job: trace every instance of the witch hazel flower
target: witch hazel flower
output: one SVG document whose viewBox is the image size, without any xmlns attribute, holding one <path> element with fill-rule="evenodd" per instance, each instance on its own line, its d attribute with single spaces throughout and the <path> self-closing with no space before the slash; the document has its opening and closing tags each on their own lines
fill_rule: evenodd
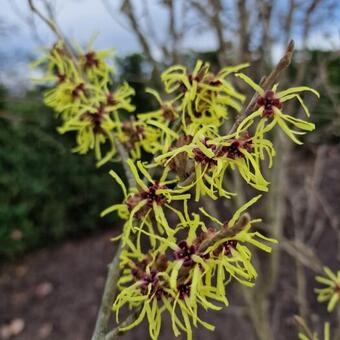
<svg viewBox="0 0 340 340">
<path fill-rule="evenodd" d="M 214 124 L 220 126 L 222 122 L 228 115 L 228 108 L 232 108 L 238 112 L 241 108 L 241 104 L 245 97 L 234 89 L 231 83 L 224 79 L 229 75 L 240 70 L 249 64 L 243 64 L 231 67 L 226 67 L 216 74 L 211 72 L 209 63 L 198 60 L 190 73 L 185 66 L 179 65 L 174 65 L 163 72 L 161 77 L 163 82 L 166 94 L 176 94 L 175 99 L 180 101 L 180 109 L 182 112 L 182 121 L 184 126 L 193 123 L 202 125 L 207 124 Z"/>
<path fill-rule="evenodd" d="M 277 91 L 278 84 L 274 85 L 271 90 L 266 90 L 257 84 L 249 77 L 242 73 L 234 74 L 243 80 L 258 93 L 258 97 L 256 103 L 256 110 L 243 120 L 239 126 L 237 131 L 241 131 L 246 127 L 251 126 L 258 117 L 260 120 L 256 128 L 256 135 L 263 136 L 263 134 L 268 132 L 278 125 L 291 140 L 297 144 L 303 144 L 295 135 L 302 135 L 315 129 L 315 125 L 314 124 L 287 114 L 282 111 L 285 102 L 296 98 L 309 118 L 310 114 L 309 111 L 302 98 L 300 95 L 301 92 L 309 91 L 319 98 L 319 93 L 315 90 L 309 87 L 302 86 L 300 87 L 294 87 L 281 91 Z M 299 131 L 293 130 L 298 129 Z"/>
<path fill-rule="evenodd" d="M 110 174 L 120 186 L 124 195 L 124 202 L 120 204 L 115 204 L 103 211 L 101 217 L 112 212 L 117 211 L 120 217 L 127 220 L 123 233 L 125 240 L 129 238 L 130 233 L 135 231 L 134 223 L 137 222 L 138 228 L 142 229 L 145 224 L 150 232 L 154 234 L 154 220 L 159 234 L 164 234 L 164 231 L 169 237 L 173 234 L 173 230 L 169 225 L 168 220 L 165 214 L 165 210 L 167 210 L 175 215 L 179 220 L 184 221 L 184 217 L 182 212 L 173 206 L 173 201 L 180 201 L 184 206 L 182 210 L 186 210 L 187 201 L 192 196 L 188 193 L 183 193 L 183 190 L 171 188 L 179 179 L 168 179 L 169 169 L 165 169 L 159 179 L 155 180 L 144 166 L 141 161 L 137 161 L 135 165 L 134 160 L 128 159 L 127 163 L 134 177 L 137 187 L 131 188 L 129 193 L 124 183 L 120 178 L 117 173 L 111 170 Z M 138 234 L 137 243 L 140 244 L 140 231 Z M 142 180 L 140 174 L 144 176 L 145 181 Z"/>
<path fill-rule="evenodd" d="M 223 188 L 223 179 L 227 170 L 237 170 L 245 181 L 257 190 L 267 191 L 269 183 L 262 175 L 260 161 L 265 159 L 265 155 L 268 155 L 269 164 L 269 168 L 272 164 L 272 160 L 275 155 L 275 151 L 271 142 L 258 136 L 251 136 L 248 131 L 244 131 L 237 133 L 220 137 L 206 138 L 207 127 L 197 131 L 188 144 L 183 145 L 155 158 L 156 163 L 162 163 L 166 166 L 171 166 L 173 160 L 180 155 L 186 154 L 187 159 L 194 161 L 193 170 L 194 177 L 193 182 L 183 187 L 187 191 L 195 186 L 195 200 L 198 201 L 201 195 L 207 195 L 214 200 L 220 197 L 230 198 L 234 194 L 228 191 Z"/>
</svg>

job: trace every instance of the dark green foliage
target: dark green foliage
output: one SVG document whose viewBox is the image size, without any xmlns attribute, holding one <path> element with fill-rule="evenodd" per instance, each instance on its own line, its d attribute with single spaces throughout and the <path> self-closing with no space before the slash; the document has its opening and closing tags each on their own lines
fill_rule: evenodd
<svg viewBox="0 0 340 340">
<path fill-rule="evenodd" d="M 340 58 L 338 54 L 329 52 L 315 51 L 311 51 L 311 64 L 314 65 L 317 63 L 322 64 L 324 69 L 323 74 L 325 78 L 321 83 L 320 94 L 320 98 L 315 109 L 316 117 L 316 123 L 319 128 L 319 133 L 315 136 L 314 141 L 320 143 L 339 143 L 340 139 L 340 118 L 339 114 L 340 90 L 340 75 L 339 71 L 340 65 Z M 311 83 L 320 81 L 321 80 L 311 75 Z"/>
<path fill-rule="evenodd" d="M 7 91 L 5 87 L 0 84 L 0 110 L 3 110 L 5 107 L 5 103 L 7 95 Z"/>
<path fill-rule="evenodd" d="M 24 98 L 8 98 L 7 103 L 2 105 L 0 119 L 0 258 L 13 257 L 20 254 L 29 249 L 69 236 L 74 236 L 84 232 L 110 226 L 114 227 L 112 216 L 101 220 L 99 215 L 102 210 L 117 200 L 120 193 L 108 173 L 110 166 L 99 169 L 95 169 L 95 162 L 92 155 L 82 156 L 71 153 L 74 138 L 59 135 L 56 131 L 57 121 L 52 112 L 45 107 L 39 91 L 28 93 Z M 4 102 L 0 96 L 0 105 Z M 116 228 L 120 226 L 115 224 Z"/>
</svg>

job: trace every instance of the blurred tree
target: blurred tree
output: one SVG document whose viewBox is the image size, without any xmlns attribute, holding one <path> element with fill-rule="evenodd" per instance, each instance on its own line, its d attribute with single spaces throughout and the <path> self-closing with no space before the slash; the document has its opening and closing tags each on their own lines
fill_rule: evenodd
<svg viewBox="0 0 340 340">
<path fill-rule="evenodd" d="M 5 102 L 8 94 L 7 91 L 6 87 L 1 84 L 0 85 L 0 110 L 3 110 L 5 107 Z"/>
<path fill-rule="evenodd" d="M 135 91 L 135 95 L 132 102 L 136 106 L 138 111 L 141 109 L 145 112 L 154 108 L 153 100 L 151 95 L 145 93 L 146 84 L 150 82 L 149 76 L 148 75 L 150 68 L 142 54 L 135 53 L 127 56 L 123 58 L 118 57 L 117 60 L 119 79 L 118 78 L 119 83 L 126 81 L 133 87 Z"/>
</svg>

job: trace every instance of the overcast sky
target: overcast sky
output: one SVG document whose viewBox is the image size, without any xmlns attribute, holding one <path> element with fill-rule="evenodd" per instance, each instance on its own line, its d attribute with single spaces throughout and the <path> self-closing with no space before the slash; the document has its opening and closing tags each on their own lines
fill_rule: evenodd
<svg viewBox="0 0 340 340">
<path fill-rule="evenodd" d="M 119 10 L 120 0 L 110 0 L 113 10 L 110 14 L 101 0 L 56 0 L 57 20 L 59 25 L 68 37 L 72 37 L 83 43 L 87 41 L 94 33 L 99 33 L 96 42 L 96 47 L 103 48 L 114 47 L 119 55 L 123 55 L 140 50 L 138 43 L 134 35 L 130 31 L 124 17 Z M 26 0 L 0 0 L 1 6 L 0 18 L 5 19 L 5 23 L 12 26 L 6 37 L 3 37 L 0 46 L 0 50 L 15 51 L 31 51 L 37 48 L 39 43 L 32 35 L 31 31 L 22 19 L 30 15 Z M 162 6 L 158 5 L 158 0 L 148 0 L 158 36 L 163 39 L 162 32 L 166 32 L 167 18 L 166 13 Z M 216 45 L 215 39 L 209 31 L 204 34 L 200 34 L 200 39 L 188 39 L 185 43 L 185 47 L 200 50 L 208 50 L 214 48 Z M 47 44 L 55 40 L 46 25 L 38 19 L 35 21 L 39 35 L 43 43 Z M 134 1 L 137 6 L 142 1 L 148 1 L 146 0 Z M 39 5 L 39 0 L 34 1 Z"/>
<path fill-rule="evenodd" d="M 57 20 L 65 35 L 82 43 L 86 42 L 94 33 L 98 33 L 95 47 L 100 48 L 109 48 L 114 47 L 118 55 L 123 55 L 133 52 L 140 51 L 140 47 L 135 37 L 128 29 L 124 16 L 120 14 L 119 7 L 121 0 L 108 0 L 112 5 L 113 11 L 109 13 L 102 0 L 54 0 L 56 4 Z M 39 46 L 48 45 L 55 40 L 48 27 L 37 18 L 35 21 L 40 41 L 35 38 L 25 21 L 31 15 L 26 0 L 0 0 L 0 20 L 5 22 L 4 28 L 8 27 L 6 36 L 0 36 L 0 52 L 3 62 L 1 69 L 7 68 L 14 63 L 16 69 L 21 68 L 17 65 L 21 58 L 23 68 L 28 54 L 37 53 Z M 327 48 L 340 48 L 340 26 L 331 24 L 327 29 L 332 39 L 326 41 L 320 31 L 314 31 L 309 43 L 310 47 Z M 166 32 L 167 18 L 166 12 L 159 4 L 159 0 L 133 0 L 136 6 L 140 5 L 142 1 L 148 1 L 150 10 L 153 20 L 153 25 L 159 38 L 162 39 L 162 32 Z M 208 31 L 199 32 L 199 37 L 194 34 L 188 35 L 183 44 L 183 48 L 192 48 L 196 50 L 210 50 L 216 48 L 216 40 L 214 35 Z M 274 51 L 278 56 L 281 52 L 282 46 L 278 45 Z M 34 0 L 38 6 L 41 0 Z M 284 4 L 285 0 L 278 3 Z M 157 50 L 152 51 L 157 55 Z M 340 19 L 340 14 L 336 16 Z"/>
<path fill-rule="evenodd" d="M 97 48 L 105 48 L 114 46 L 119 54 L 124 54 L 140 50 L 139 46 L 133 34 L 129 32 L 124 16 L 120 15 L 119 6 L 122 0 L 108 0 L 112 4 L 113 12 L 109 13 L 101 0 L 55 0 L 57 12 L 57 20 L 64 32 L 69 37 L 73 37 L 82 42 L 88 40 L 95 31 L 99 34 L 96 42 Z M 30 15 L 26 0 L 0 0 L 1 7 L 0 18 L 5 19 L 5 23 L 11 27 L 6 37 L 1 37 L 0 49 L 9 51 L 18 50 L 31 50 L 38 47 L 39 43 L 34 38 L 31 31 L 25 23 L 24 18 Z M 134 2 L 137 6 L 143 1 L 148 1 L 152 17 L 159 36 L 161 38 L 162 32 L 166 32 L 167 18 L 166 13 L 160 4 L 158 0 L 135 0 Z M 194 48 L 198 50 L 208 50 L 216 46 L 216 42 L 215 37 L 208 32 L 200 32 L 199 38 L 190 35 L 184 44 L 186 48 Z M 48 43 L 55 40 L 44 23 L 38 19 L 35 20 L 38 32 L 43 43 Z M 319 32 L 314 32 L 313 38 L 310 42 L 312 45 L 326 47 L 330 44 L 324 40 Z M 339 45 L 340 37 L 339 26 L 330 25 L 329 31 L 333 34 L 332 42 Z M 37 6 L 42 0 L 35 0 Z"/>
</svg>

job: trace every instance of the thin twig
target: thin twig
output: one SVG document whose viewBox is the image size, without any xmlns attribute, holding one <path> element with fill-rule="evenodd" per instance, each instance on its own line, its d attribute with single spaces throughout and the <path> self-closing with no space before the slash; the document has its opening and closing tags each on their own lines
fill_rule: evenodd
<svg viewBox="0 0 340 340">
<path fill-rule="evenodd" d="M 117 148 L 118 153 L 120 156 L 121 160 L 125 173 L 126 174 L 129 187 L 130 188 L 136 188 L 137 186 L 136 181 L 126 161 L 129 157 L 129 156 L 125 148 L 122 144 L 121 142 L 116 139 L 115 143 Z"/>
<path fill-rule="evenodd" d="M 116 293 L 118 276 L 120 271 L 119 268 L 119 261 L 122 248 L 122 241 L 120 241 L 116 254 L 113 259 L 109 266 L 107 277 L 101 302 L 97 316 L 96 324 L 92 338 L 92 340 L 100 340 L 104 338 L 108 332 L 109 321 L 111 314 L 113 300 Z"/>
<path fill-rule="evenodd" d="M 59 40 L 63 42 L 65 49 L 67 53 L 73 61 L 74 65 L 81 75 L 83 77 L 85 77 L 77 62 L 77 60 L 74 49 L 71 44 L 68 40 L 62 33 L 57 24 L 50 18 L 46 16 L 40 11 L 37 8 L 34 4 L 33 0 L 27 0 L 30 8 L 32 12 L 36 14 L 43 22 L 45 22 Z"/>
<path fill-rule="evenodd" d="M 121 240 L 114 258 L 109 267 L 103 294 L 100 307 L 98 311 L 96 324 L 92 338 L 92 340 L 102 340 L 108 334 L 109 328 L 109 322 L 111 314 L 112 308 L 112 303 L 116 293 L 117 289 L 117 284 L 118 276 L 120 271 L 119 264 L 120 257 L 122 249 L 122 242 Z M 129 188 L 136 187 L 136 182 L 132 173 L 129 167 L 126 162 L 129 157 L 128 153 L 122 144 L 116 139 L 116 146 L 122 162 L 128 182 Z"/>
<path fill-rule="evenodd" d="M 284 251 L 295 259 L 296 259 L 302 264 L 316 273 L 322 273 L 322 268 L 323 268 L 322 264 L 314 252 L 313 249 L 302 243 L 297 241 L 294 242 L 284 239 L 280 241 L 280 246 Z"/>
<path fill-rule="evenodd" d="M 28 0 L 28 3 L 30 8 L 42 21 L 46 23 L 55 34 L 60 40 L 64 40 L 63 36 L 57 26 L 52 20 L 45 16 L 42 12 L 38 10 L 36 6 L 34 5 L 33 0 Z"/>
<path fill-rule="evenodd" d="M 229 227 L 227 223 L 226 226 L 214 235 L 213 237 L 202 242 L 198 249 L 198 253 L 203 253 L 205 251 L 211 246 L 223 239 L 226 238 L 230 237 L 231 238 L 235 236 L 239 233 L 246 227 L 250 220 L 250 216 L 248 213 L 244 213 L 239 219 L 234 226 L 230 227 Z"/>
<path fill-rule="evenodd" d="M 307 325 L 304 319 L 301 317 L 297 315 L 295 315 L 294 318 L 294 320 L 296 324 L 303 332 L 308 338 L 308 339 L 312 340 L 315 339 L 315 338 L 313 334 Z"/>
<path fill-rule="evenodd" d="M 160 77 L 160 72 L 158 64 L 153 55 L 151 46 L 148 40 L 142 30 L 139 24 L 135 10 L 131 1 L 129 0 L 124 0 L 121 7 L 121 11 L 125 14 L 129 21 L 131 28 L 136 35 L 146 57 L 152 65 L 155 78 L 154 80 L 157 81 Z"/>
</svg>

